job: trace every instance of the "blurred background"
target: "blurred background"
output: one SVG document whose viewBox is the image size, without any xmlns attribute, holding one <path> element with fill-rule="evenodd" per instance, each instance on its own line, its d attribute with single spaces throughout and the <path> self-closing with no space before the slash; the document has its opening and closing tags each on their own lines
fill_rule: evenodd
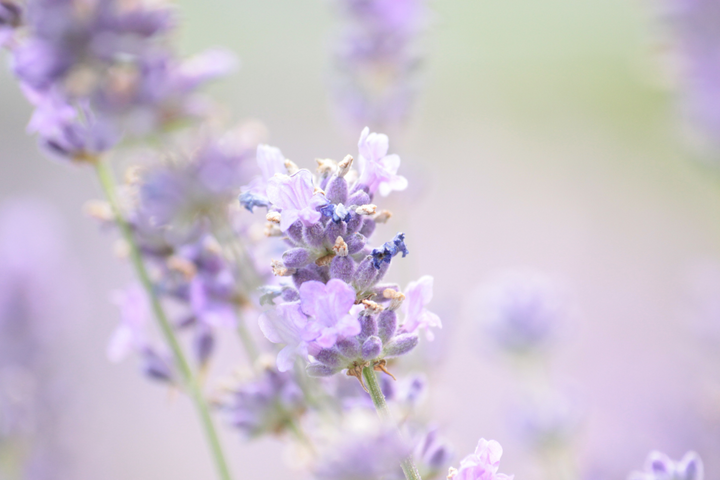
<svg viewBox="0 0 720 480">
<path fill-rule="evenodd" d="M 473 303 L 478 287 L 509 268 L 540 271 L 560 280 L 572 306 L 548 364 L 553 383 L 570 397 L 579 417 L 572 438 L 572 455 L 583 479 L 620 479 L 641 466 L 649 450 L 660 449 L 676 459 L 694 449 L 705 459 L 707 478 L 717 478 L 720 467 L 720 222 L 720 179 L 714 165 L 686 139 L 673 86 L 672 62 L 666 54 L 668 38 L 659 1 L 520 0 L 446 1 L 432 1 L 430 25 L 422 41 L 425 50 L 418 98 L 405 129 L 390 134 L 390 149 L 401 156 L 411 188 L 388 198 L 395 229 L 406 232 L 411 255 L 393 269 L 393 279 L 403 284 L 426 273 L 435 276 L 435 296 L 430 307 L 442 317 L 445 326 L 424 358 L 433 366 L 427 410 L 455 447 L 456 460 L 473 450 L 478 437 L 495 438 L 505 447 L 502 470 L 523 479 L 543 479 L 538 461 L 507 420 L 507 409 L 517 381 L 511 364 L 486 348 Z M 41 329 L 50 333 L 44 346 L 61 390 L 57 431 L 69 479 L 207 479 L 213 470 L 194 414 L 187 400 L 141 378 L 133 361 L 114 366 L 106 360 L 106 343 L 119 318 L 109 299 L 111 291 L 125 285 L 132 276 L 129 267 L 113 257 L 113 236 L 104 233 L 80 212 L 85 201 L 101 195 L 91 170 L 48 162 L 24 131 L 31 111 L 5 67 L 0 70 L 0 159 L 0 209 L 11 212 L 20 201 L 54 218 L 55 230 L 28 230 L 20 238 L 48 240 L 62 264 L 39 274 L 49 289 Z M 257 119 L 266 124 L 272 144 L 301 166 L 314 166 L 314 157 L 340 158 L 356 151 L 358 133 L 338 120 L 328 95 L 331 39 L 336 23 L 328 1 L 182 1 L 178 2 L 184 24 L 179 40 L 185 54 L 221 44 L 238 54 L 242 68 L 212 89 L 234 120 Z M 292 458 L 277 439 L 245 444 L 230 428 L 221 428 L 228 454 L 238 478 L 283 478 L 291 471 L 280 457 Z M 229 345 L 225 354 L 230 362 L 244 360 Z"/>
</svg>

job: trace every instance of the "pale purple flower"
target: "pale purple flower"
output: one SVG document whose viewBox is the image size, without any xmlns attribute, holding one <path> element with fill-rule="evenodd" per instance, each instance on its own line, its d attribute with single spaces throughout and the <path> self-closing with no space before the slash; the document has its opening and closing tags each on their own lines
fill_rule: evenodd
<svg viewBox="0 0 720 480">
<path fill-rule="evenodd" d="M 458 480 L 513 480 L 514 476 L 498 473 L 499 465 L 503 450 L 500 444 L 494 440 L 488 441 L 482 437 L 479 441 L 474 453 L 467 456 L 462 460 L 458 469 L 451 469 L 447 479 Z"/>
<path fill-rule="evenodd" d="M 276 175 L 269 180 L 267 188 L 267 196 L 273 206 L 279 208 L 281 212 L 280 228 L 284 232 L 299 219 L 304 226 L 311 226 L 318 223 L 323 216 L 317 209 L 328 203 L 322 194 L 315 193 L 312 174 L 307 169 L 301 169 L 292 176 L 282 175 Z"/>
<path fill-rule="evenodd" d="M 11 39 L 15 29 L 19 26 L 21 22 L 22 12 L 21 7 L 12 1 L 0 1 L 0 47 L 3 47 Z"/>
<path fill-rule="evenodd" d="M 409 284 L 404 291 L 405 299 L 402 305 L 402 309 L 405 315 L 405 320 L 403 324 L 404 329 L 409 333 L 413 333 L 420 329 L 425 329 L 428 340 L 432 340 L 434 336 L 430 329 L 432 327 L 442 328 L 442 324 L 439 317 L 425 308 L 431 300 L 433 295 L 433 277 L 426 275 L 418 280 Z"/>
<path fill-rule="evenodd" d="M 212 279 L 211 283 L 197 274 L 190 283 L 189 293 L 189 297 L 191 309 L 197 320 L 211 327 L 233 328 L 237 323 L 237 318 L 234 305 L 224 298 L 215 294 L 212 282 L 217 282 L 219 279 Z M 225 278 L 225 282 L 233 282 L 232 275 L 227 270 L 221 273 Z"/>
<path fill-rule="evenodd" d="M 278 148 L 262 144 L 257 146 L 256 160 L 261 173 L 262 174 L 252 179 L 249 185 L 243 188 L 243 192 L 240 197 L 241 204 L 251 212 L 255 206 L 268 206 L 270 202 L 267 195 L 268 182 L 277 174 L 282 175 L 288 173 L 285 164 L 285 157 Z"/>
<path fill-rule="evenodd" d="M 270 342 L 287 345 L 279 353 L 277 359 L 278 370 L 284 372 L 290 369 L 296 356 L 306 358 L 308 354 L 308 343 L 315 339 L 320 335 L 316 324 L 312 322 L 303 312 L 299 302 L 280 304 L 262 314 L 259 320 L 260 329 Z"/>
<path fill-rule="evenodd" d="M 673 461 L 666 455 L 657 451 L 653 451 L 649 455 L 646 461 L 644 471 L 637 471 L 630 474 L 627 480 L 703 480 L 704 474 L 703 463 L 697 453 L 693 452 L 687 452 L 680 461 Z"/>
<path fill-rule="evenodd" d="M 302 284 L 299 290 L 301 299 L 301 307 L 304 313 L 313 317 L 319 323 L 320 335 L 315 341 L 320 347 L 329 348 L 333 346 L 339 338 L 354 336 L 360 333 L 360 324 L 357 317 L 357 309 L 353 309 L 356 297 L 355 290 L 349 285 L 339 279 L 332 279 L 326 284 L 316 281 L 309 281 Z"/>
<path fill-rule="evenodd" d="M 359 154 L 358 161 L 360 172 L 359 184 L 366 186 L 371 194 L 377 191 L 383 196 L 387 196 L 391 191 L 401 191 L 407 188 L 408 183 L 405 177 L 396 174 L 400 165 L 400 157 L 396 155 L 388 155 L 389 140 L 386 134 L 370 133 L 369 128 L 365 127 L 362 132 L 358 144 Z"/>
<path fill-rule="evenodd" d="M 126 358 L 128 354 L 134 351 L 141 351 L 148 346 L 148 339 L 147 330 L 150 319 L 150 312 L 147 294 L 139 284 L 133 284 L 125 289 L 113 292 L 111 300 L 119 308 L 121 320 L 111 337 L 107 349 L 107 355 L 111 362 L 118 362 Z"/>
</svg>

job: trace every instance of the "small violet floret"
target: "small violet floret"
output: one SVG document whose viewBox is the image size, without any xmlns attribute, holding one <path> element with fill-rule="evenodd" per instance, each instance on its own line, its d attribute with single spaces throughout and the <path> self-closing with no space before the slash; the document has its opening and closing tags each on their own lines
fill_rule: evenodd
<svg viewBox="0 0 720 480">
<path fill-rule="evenodd" d="M 495 440 L 487 440 L 482 437 L 479 441 L 474 453 L 467 456 L 462 460 L 458 469 L 452 468 L 451 467 L 447 478 L 450 480 L 513 480 L 515 476 L 498 473 L 499 464 L 503 451 L 501 445 Z"/>
<path fill-rule="evenodd" d="M 291 176 L 283 175 L 277 175 L 269 180 L 267 188 L 268 198 L 273 206 L 281 209 L 280 229 L 284 232 L 294 223 L 299 220 L 307 227 L 317 224 L 323 215 L 317 209 L 328 203 L 323 194 L 315 193 L 312 174 L 307 169 L 302 169 Z"/>
<path fill-rule="evenodd" d="M 320 325 L 321 334 L 315 341 L 320 347 L 329 348 L 333 346 L 339 338 L 354 336 L 360 333 L 361 328 L 357 316 L 357 311 L 363 307 L 353 308 L 356 296 L 355 290 L 349 285 L 339 279 L 332 279 L 327 284 L 317 281 L 309 281 L 302 284 L 299 290 L 301 306 L 304 313 L 313 317 Z"/>
<path fill-rule="evenodd" d="M 398 233 L 393 240 L 384 244 L 379 248 L 373 249 L 372 253 L 373 261 L 373 265 L 376 269 L 380 269 L 382 263 L 390 263 L 392 258 L 401 252 L 403 259 L 409 252 L 405 245 L 405 233 Z"/>
<path fill-rule="evenodd" d="M 429 327 L 442 328 L 441 320 L 436 314 L 429 311 L 424 307 L 431 301 L 433 294 L 433 277 L 426 275 L 418 280 L 409 284 L 404 291 L 405 299 L 402 305 L 402 309 L 405 316 L 405 320 L 403 326 L 408 333 L 413 333 L 421 328 L 426 330 L 426 335 L 429 341 L 435 338 Z"/>
<path fill-rule="evenodd" d="M 401 191 L 406 189 L 408 185 L 407 179 L 397 174 L 400 163 L 400 157 L 396 155 L 387 155 L 389 147 L 389 140 L 387 135 L 369 132 L 369 128 L 365 127 L 361 134 L 358 144 L 359 154 L 358 162 L 360 167 L 360 175 L 359 184 L 366 186 L 371 194 L 377 191 L 383 196 L 387 196 L 391 191 Z"/>
<path fill-rule="evenodd" d="M 658 451 L 653 451 L 649 455 L 645 463 L 644 471 L 637 471 L 630 474 L 627 480 L 703 480 L 704 474 L 703 463 L 697 453 L 693 452 L 687 452 L 680 461 L 674 461 L 664 454 Z"/>
</svg>

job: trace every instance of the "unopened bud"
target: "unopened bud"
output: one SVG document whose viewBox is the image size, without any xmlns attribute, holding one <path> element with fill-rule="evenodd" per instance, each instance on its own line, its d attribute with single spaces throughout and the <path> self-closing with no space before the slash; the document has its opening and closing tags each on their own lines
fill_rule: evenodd
<svg viewBox="0 0 720 480">
<path fill-rule="evenodd" d="M 388 210 L 383 210 L 379 212 L 373 217 L 373 220 L 377 223 L 383 224 L 387 222 L 392 216 L 392 213 Z"/>
<path fill-rule="evenodd" d="M 285 159 L 285 160 L 284 164 L 287 170 L 289 175 L 292 175 L 296 173 L 299 169 L 298 165 L 289 159 Z"/>
<path fill-rule="evenodd" d="M 268 212 L 266 216 L 267 221 L 272 223 L 279 224 L 281 219 L 281 215 L 280 212 L 272 211 L 273 212 Z"/>
<path fill-rule="evenodd" d="M 293 275 L 297 270 L 293 268 L 286 268 L 282 262 L 278 260 L 271 260 L 271 267 L 272 271 L 275 276 L 289 276 Z"/>
<path fill-rule="evenodd" d="M 354 161 L 353 157 L 351 155 L 347 155 L 338 165 L 338 169 L 337 176 L 340 177 L 345 177 L 350 170 Z"/>
<path fill-rule="evenodd" d="M 360 215 L 373 215 L 375 214 L 377 209 L 376 205 L 370 204 L 366 204 L 368 205 L 363 205 L 356 208 L 355 212 Z"/>
<path fill-rule="evenodd" d="M 344 256 L 343 257 L 348 255 L 348 246 L 344 240 L 341 236 L 338 236 L 335 243 L 333 247 L 333 251 L 334 251 L 336 255 L 340 256 Z"/>
</svg>

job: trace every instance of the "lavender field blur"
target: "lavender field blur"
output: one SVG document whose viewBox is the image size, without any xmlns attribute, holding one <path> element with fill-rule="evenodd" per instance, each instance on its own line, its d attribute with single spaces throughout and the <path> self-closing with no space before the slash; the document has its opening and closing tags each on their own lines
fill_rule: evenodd
<svg viewBox="0 0 720 480">
<path fill-rule="evenodd" d="M 203 89 L 219 106 L 193 153 L 214 142 L 217 124 L 237 135 L 227 142 L 240 164 L 213 193 L 232 203 L 240 220 L 231 229 L 250 238 L 246 262 L 258 270 L 257 285 L 281 281 L 295 271 L 278 244 L 264 243 L 265 214 L 275 206 L 252 188 L 255 216 L 240 207 L 236 195 L 257 173 L 254 147 L 259 143 L 277 146 L 292 161 L 315 172 L 316 158 L 358 157 L 358 138 L 364 126 L 390 136 L 389 152 L 403 158 L 398 177 L 381 181 L 372 203 L 394 214 L 387 224 L 377 220 L 372 246 L 387 249 L 373 259 L 393 263 L 386 280 L 405 287 L 404 315 L 435 313 L 443 326 L 419 333 L 419 347 L 392 362 L 398 398 L 412 397 L 414 380 L 428 387 L 412 410 L 425 428 L 437 430 L 444 443 L 441 469 L 422 478 L 445 478 L 448 466 L 458 467 L 482 437 L 502 444 L 501 471 L 526 480 L 616 480 L 642 469 L 650 451 L 658 450 L 679 461 L 690 450 L 702 457 L 706 479 L 720 479 L 720 121 L 720 8 L 715 0 L 669 0 L 420 2 L 422 9 L 382 26 L 373 18 L 353 32 L 344 6 L 364 2 L 333 0 L 247 2 L 182 0 L 172 3 L 178 25 L 168 36 L 184 57 L 220 46 L 237 56 L 239 66 Z M 12 70 L 9 52 L 0 51 L 0 156 L 3 168 L 0 178 L 0 479 L 214 479 L 214 466 L 190 397 L 167 382 L 163 352 L 111 362 L 108 348 L 124 313 L 115 306 L 135 277 L 119 233 L 100 206 L 86 203 L 104 196 L 94 170 L 86 164 L 49 160 L 26 130 L 33 111 Z M 264 388 L 282 390 L 283 413 L 300 416 L 309 409 L 275 369 L 276 338 L 257 322 L 263 310 L 253 286 L 241 300 L 248 332 L 273 360 L 251 392 L 235 385 L 251 371 L 242 343 L 217 309 L 212 320 L 184 324 L 183 346 L 199 358 L 198 380 L 207 390 L 216 428 L 234 478 L 397 478 L 375 472 L 346 474 L 332 461 L 307 473 L 312 450 L 293 442 L 290 425 L 214 397 L 227 383 L 240 390 L 238 402 Z M 380 70 L 363 79 L 367 50 L 349 51 L 355 33 L 383 27 L 397 35 L 384 51 Z M 328 390 L 373 407 L 352 376 L 328 376 Z M 389 84 L 389 96 L 356 103 L 357 88 Z M 432 298 L 411 298 L 428 274 L 434 277 Z M 635 479 L 702 480 L 702 475 L 679 474 Z M 118 158 L 115 169 L 121 181 L 135 158 Z M 281 237 L 289 229 L 268 214 L 270 233 Z M 348 258 L 348 245 L 338 240 L 333 259 Z M 323 216 L 344 216 L 336 200 Z M 250 412 L 233 426 L 233 408 Z M 396 232 L 403 232 L 409 254 L 405 257 Z M 331 163 L 335 178 L 342 178 L 343 164 Z M 465 476 L 457 479 L 490 480 L 503 476 Z M 370 420 L 349 419 L 349 431 Z M 359 446 L 347 456 L 362 464 Z M 37 2 L 0 0 L 0 6 Z M 300 427 L 316 426 L 306 415 Z M 436 326 L 426 315 L 421 327 Z M 213 269 L 218 285 L 226 278 Z"/>
</svg>

